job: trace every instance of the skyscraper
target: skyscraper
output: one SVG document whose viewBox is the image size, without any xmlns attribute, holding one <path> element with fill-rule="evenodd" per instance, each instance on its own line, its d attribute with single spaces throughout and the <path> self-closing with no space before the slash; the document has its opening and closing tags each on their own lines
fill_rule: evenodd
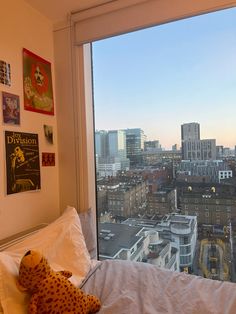
<svg viewBox="0 0 236 314">
<path fill-rule="evenodd" d="M 107 132 L 108 138 L 108 144 L 109 156 L 112 157 L 118 157 L 122 159 L 126 158 L 126 134 L 124 130 L 111 130 Z"/>
<path fill-rule="evenodd" d="M 144 142 L 146 138 L 146 137 L 143 130 L 139 128 L 134 128 L 132 129 L 127 129 L 125 130 L 126 134 L 126 141 L 127 157 L 130 161 L 130 165 L 133 166 L 134 166 L 141 163 L 141 153 L 143 152 L 144 148 Z"/>
<path fill-rule="evenodd" d="M 216 158 L 216 140 L 214 139 L 200 139 L 200 124 L 195 122 L 191 122 L 193 123 L 188 123 L 181 125 L 181 137 L 182 155 L 182 159 L 185 160 L 215 160 Z"/>
<path fill-rule="evenodd" d="M 95 132 L 95 139 L 96 155 L 101 158 L 106 158 L 108 155 L 108 146 L 107 135 L 107 131 L 103 130 L 100 130 Z"/>
<path fill-rule="evenodd" d="M 200 140 L 200 124 L 195 122 L 193 122 L 191 123 L 182 124 L 181 127 L 181 140 L 182 142 L 186 140 Z"/>
<path fill-rule="evenodd" d="M 97 171 L 102 177 L 105 174 L 114 176 L 118 170 L 128 170 L 130 163 L 126 156 L 126 134 L 124 130 L 114 130 L 106 131 L 102 130 L 100 131 L 96 131 L 95 136 L 95 140 L 96 154 L 97 156 L 96 161 L 97 167 Z"/>
</svg>

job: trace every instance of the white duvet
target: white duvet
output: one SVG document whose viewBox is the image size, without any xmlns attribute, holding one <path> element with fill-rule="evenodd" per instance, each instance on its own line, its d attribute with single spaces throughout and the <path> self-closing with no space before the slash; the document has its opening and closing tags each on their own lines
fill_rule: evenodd
<svg viewBox="0 0 236 314">
<path fill-rule="evenodd" d="M 192 275 L 164 270 L 152 265 L 143 263 L 113 260 L 105 260 L 91 273 L 81 288 L 88 293 L 92 293 L 99 297 L 102 303 L 100 314 L 149 314 L 170 313 L 175 314 L 179 313 L 184 314 L 236 314 L 236 284 L 228 282 L 223 282 L 206 279 Z"/>
</svg>

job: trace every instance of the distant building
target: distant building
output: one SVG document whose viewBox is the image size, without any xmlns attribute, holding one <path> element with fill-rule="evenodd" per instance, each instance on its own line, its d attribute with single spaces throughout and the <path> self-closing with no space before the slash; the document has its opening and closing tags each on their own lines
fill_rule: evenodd
<svg viewBox="0 0 236 314">
<path fill-rule="evenodd" d="M 124 175 L 120 173 L 117 177 L 112 177 L 104 178 L 97 180 L 97 197 L 98 211 L 99 219 L 103 215 L 105 211 L 112 217 L 116 218 L 117 217 L 125 218 L 140 214 L 145 210 L 146 206 L 146 198 L 147 190 L 146 181 L 140 176 L 133 176 L 129 177 Z M 106 191 L 103 194 L 102 191 Z"/>
<path fill-rule="evenodd" d="M 178 264 L 181 270 L 188 268 L 190 272 L 192 271 L 193 261 L 196 249 L 197 235 L 197 218 L 194 216 L 174 214 L 165 215 L 162 219 L 156 220 L 154 219 L 130 218 L 123 222 L 123 224 L 127 224 L 131 226 L 136 226 L 143 227 L 147 230 L 154 230 L 158 232 L 160 239 L 170 241 L 171 247 L 176 249 L 175 253 L 179 260 Z"/>
<path fill-rule="evenodd" d="M 152 141 L 145 141 L 144 144 L 144 151 L 160 151 L 162 150 L 161 145 L 160 146 L 159 140 L 154 140 Z"/>
<path fill-rule="evenodd" d="M 116 189 L 109 189 L 107 192 L 108 211 L 114 216 L 132 217 L 133 216 L 142 213 L 144 207 L 143 207 L 146 202 L 146 185 L 145 181 L 138 180 L 132 182 L 120 183 Z"/>
<path fill-rule="evenodd" d="M 181 142 L 188 140 L 200 140 L 200 124 L 195 122 L 191 122 L 193 123 L 186 123 L 181 125 Z"/>
<path fill-rule="evenodd" d="M 97 173 L 98 177 L 111 176 L 116 176 L 118 170 L 128 170 L 130 166 L 130 162 L 126 155 L 126 134 L 124 130 L 114 130 L 106 131 L 102 130 L 95 132 L 95 139 L 96 157 L 97 155 L 96 161 L 96 165 Z"/>
<path fill-rule="evenodd" d="M 219 183 L 226 179 L 232 178 L 233 176 L 233 171 L 231 170 L 226 170 L 222 171 L 219 171 Z"/>
<path fill-rule="evenodd" d="M 201 159 L 204 160 L 216 160 L 216 140 L 214 139 L 202 139 L 200 145 L 201 143 Z"/>
<path fill-rule="evenodd" d="M 98 177 L 103 177 L 116 176 L 119 170 L 120 172 L 121 168 L 121 162 L 120 158 L 106 157 L 108 158 L 97 158 L 96 170 L 98 175 Z"/>
<path fill-rule="evenodd" d="M 177 196 L 176 189 L 163 189 L 152 193 L 148 193 L 147 196 L 147 213 L 151 215 L 156 214 L 160 215 L 164 215 L 169 213 L 176 212 L 177 208 Z"/>
<path fill-rule="evenodd" d="M 223 146 L 221 145 L 217 145 L 216 148 L 216 159 L 220 160 L 221 159 L 223 158 L 224 154 Z"/>
<path fill-rule="evenodd" d="M 231 151 L 229 147 L 224 147 L 223 150 L 223 157 L 230 157 L 231 155 Z"/>
<path fill-rule="evenodd" d="M 107 158 L 105 157 L 109 156 L 108 146 L 108 142 L 107 131 L 103 130 L 100 130 L 95 132 L 95 139 L 96 155 L 100 158 Z"/>
<path fill-rule="evenodd" d="M 148 229 L 141 226 L 132 226 L 128 224 L 108 223 L 100 223 L 98 227 L 99 255 L 99 260 L 110 259 L 116 259 L 145 262 L 164 268 L 175 271 L 179 271 L 179 259 L 178 250 L 170 245 L 170 241 L 166 240 L 160 239 L 157 231 Z"/>
<path fill-rule="evenodd" d="M 191 215 L 195 215 L 197 218 L 199 224 L 224 225 L 228 225 L 231 219 L 236 219 L 236 190 L 235 186 L 231 185 L 215 184 L 216 185 L 202 184 L 195 184 L 193 185 L 183 185 L 182 187 L 178 187 L 179 203 L 181 210 L 181 214 Z"/>
<path fill-rule="evenodd" d="M 177 151 L 178 150 L 178 146 L 179 145 L 175 144 L 173 145 L 172 146 L 172 151 Z"/>
<path fill-rule="evenodd" d="M 158 266 L 158 267 L 168 269 L 174 271 L 179 271 L 179 253 L 178 249 L 172 246 L 171 245 L 171 241 L 167 240 L 160 239 L 159 234 L 157 231 L 152 230 L 148 232 L 149 236 L 149 247 L 148 245 L 149 252 L 146 256 L 147 263 Z"/>
<path fill-rule="evenodd" d="M 229 167 L 227 162 L 220 160 L 202 160 L 196 161 L 182 160 L 176 167 L 176 173 L 177 181 L 182 180 L 180 181 L 193 182 L 206 182 L 219 183 L 222 179 L 228 178 L 232 176 L 232 172 Z"/>
<path fill-rule="evenodd" d="M 174 246 L 179 250 L 180 262 L 180 270 L 184 270 L 184 269 L 188 268 L 189 272 L 191 272 L 193 268 L 193 262 L 195 254 L 196 249 L 197 235 L 197 219 L 195 216 L 174 214 L 169 214 L 171 215 L 166 215 L 158 226 L 159 235 L 163 238 L 170 239 Z"/>
<path fill-rule="evenodd" d="M 217 155 L 216 152 L 216 140 L 214 139 L 200 139 L 200 124 L 196 123 L 189 123 L 181 125 L 181 137 L 182 155 L 182 159 L 185 160 L 215 160 Z"/>
<path fill-rule="evenodd" d="M 139 164 L 142 164 L 142 158 L 141 154 L 144 150 L 144 142 L 146 138 L 146 137 L 143 130 L 139 128 L 135 128 L 133 129 L 127 129 L 125 130 L 126 134 L 126 141 L 127 157 L 130 161 L 130 167 L 134 167 Z"/>
<path fill-rule="evenodd" d="M 170 161 L 170 162 L 174 161 L 178 161 L 180 160 L 182 155 L 180 150 L 169 150 L 155 151 L 150 150 L 142 152 L 142 158 L 143 166 L 153 166 L 158 164 L 162 164 L 167 162 Z"/>
<path fill-rule="evenodd" d="M 141 234 L 143 227 L 129 227 L 131 226 L 115 223 L 99 223 L 98 226 L 99 255 L 99 260 L 110 259 L 116 259 L 136 261 L 141 261 L 145 255 L 145 250 L 148 246 L 145 240 L 146 240 Z"/>
</svg>

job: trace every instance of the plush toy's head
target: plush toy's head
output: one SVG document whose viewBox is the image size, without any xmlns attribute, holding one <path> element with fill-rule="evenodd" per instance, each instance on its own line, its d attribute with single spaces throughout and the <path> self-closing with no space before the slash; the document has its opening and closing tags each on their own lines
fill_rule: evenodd
<svg viewBox="0 0 236 314">
<path fill-rule="evenodd" d="M 39 282 L 46 278 L 52 271 L 47 261 L 40 252 L 32 250 L 29 250 L 23 257 L 20 264 L 19 275 L 19 286 L 22 290 L 35 291 Z"/>
</svg>

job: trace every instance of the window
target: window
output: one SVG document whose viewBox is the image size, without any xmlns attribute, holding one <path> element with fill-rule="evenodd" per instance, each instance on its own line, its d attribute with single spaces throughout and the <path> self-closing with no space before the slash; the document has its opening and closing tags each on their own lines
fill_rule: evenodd
<svg viewBox="0 0 236 314">
<path fill-rule="evenodd" d="M 187 265 L 194 266 L 191 256 L 195 256 L 197 232 L 197 224 L 209 224 L 211 229 L 216 224 L 221 224 L 219 213 L 214 215 L 217 203 L 212 186 L 217 186 L 217 196 L 220 202 L 224 193 L 228 194 L 227 185 L 219 185 L 219 169 L 226 168 L 230 165 L 228 157 L 218 161 L 220 145 L 229 146 L 232 152 L 234 143 L 233 137 L 234 131 L 233 114 L 225 115 L 225 101 L 221 90 L 227 90 L 227 97 L 234 103 L 236 99 L 234 88 L 230 89 L 235 79 L 234 62 L 236 49 L 233 40 L 236 31 L 232 27 L 236 18 L 236 10 L 232 9 L 180 21 L 96 42 L 93 46 L 94 96 L 96 159 L 97 170 L 100 165 L 111 165 L 114 170 L 107 174 L 97 171 L 97 188 L 109 194 L 122 195 L 123 204 L 113 201 L 117 208 L 110 207 L 110 224 L 127 225 L 127 240 L 123 247 L 129 249 L 128 245 L 135 240 L 138 234 L 131 234 L 132 228 L 147 228 L 158 233 L 158 245 L 153 243 L 153 237 L 147 232 L 144 237 L 144 245 L 137 249 L 142 256 L 149 256 L 150 248 L 155 246 L 155 258 L 162 259 L 157 254 L 165 244 L 177 248 L 181 256 L 178 261 L 181 267 Z M 230 130 L 226 128 L 226 136 L 219 127 L 223 115 L 227 118 L 227 125 L 233 126 Z M 98 220 L 104 212 L 104 203 L 97 201 Z M 236 113 L 233 105 L 229 110 Z M 165 264 L 165 260 L 159 261 L 160 265 Z M 209 115 L 212 123 L 210 132 Z M 225 31 L 230 36 L 222 36 Z M 227 75 L 222 75 L 222 71 L 227 71 Z M 102 228 L 103 221 L 97 224 Z M 214 110 L 217 103 L 218 112 Z M 197 109 L 190 112 L 189 108 Z M 161 204 L 165 200 L 165 207 Z"/>
</svg>

